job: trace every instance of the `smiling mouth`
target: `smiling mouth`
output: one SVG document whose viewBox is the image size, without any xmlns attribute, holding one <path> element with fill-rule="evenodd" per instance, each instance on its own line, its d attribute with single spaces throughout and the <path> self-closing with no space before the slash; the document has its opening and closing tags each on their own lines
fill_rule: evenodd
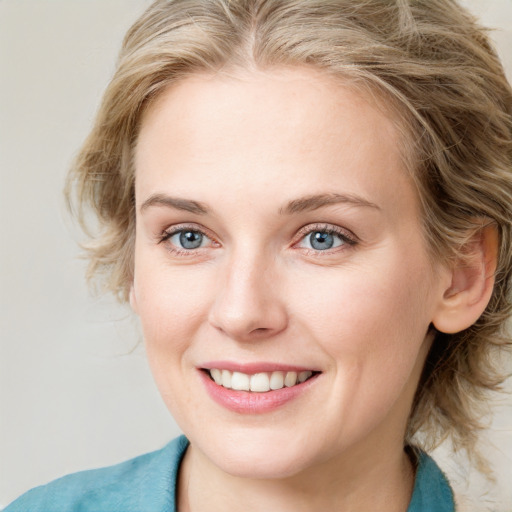
<svg viewBox="0 0 512 512">
<path fill-rule="evenodd" d="M 240 372 L 214 368 L 213 369 L 203 369 L 216 384 L 226 389 L 231 389 L 237 391 L 248 391 L 258 393 L 263 393 L 292 387 L 303 383 L 319 374 L 320 372 L 309 370 L 297 372 L 293 371 L 283 371 L 263 372 L 252 374 L 247 374 Z"/>
</svg>

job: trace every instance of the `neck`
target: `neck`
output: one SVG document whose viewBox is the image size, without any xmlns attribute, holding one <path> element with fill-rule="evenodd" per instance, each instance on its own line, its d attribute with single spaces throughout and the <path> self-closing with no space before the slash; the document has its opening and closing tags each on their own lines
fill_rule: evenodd
<svg viewBox="0 0 512 512">
<path fill-rule="evenodd" d="M 238 511 L 241 507 L 248 512 L 259 512 L 271 510 L 311 512 L 321 510 L 330 510 L 355 512 L 373 510 L 388 512 L 406 511 L 412 492 L 414 480 L 414 470 L 399 441 L 392 451 L 389 446 L 382 450 L 382 443 L 369 452 L 364 453 L 356 448 L 349 454 L 320 463 L 302 472 L 286 478 L 254 479 L 235 476 L 225 473 L 211 462 L 199 450 L 190 446 L 180 469 L 178 500 L 180 512 L 197 512 L 207 510 L 214 512 Z"/>
</svg>

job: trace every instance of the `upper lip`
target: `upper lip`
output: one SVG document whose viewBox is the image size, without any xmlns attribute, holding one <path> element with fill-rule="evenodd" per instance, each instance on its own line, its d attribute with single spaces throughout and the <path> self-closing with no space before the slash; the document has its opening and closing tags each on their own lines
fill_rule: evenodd
<svg viewBox="0 0 512 512">
<path fill-rule="evenodd" d="M 207 370 L 216 369 L 224 369 L 233 372 L 238 372 L 250 375 L 258 373 L 280 371 L 287 372 L 291 372 L 293 371 L 298 373 L 304 371 L 320 371 L 316 369 L 308 366 L 306 366 L 267 362 L 260 362 L 244 363 L 228 361 L 210 361 L 198 366 L 201 369 Z"/>
</svg>

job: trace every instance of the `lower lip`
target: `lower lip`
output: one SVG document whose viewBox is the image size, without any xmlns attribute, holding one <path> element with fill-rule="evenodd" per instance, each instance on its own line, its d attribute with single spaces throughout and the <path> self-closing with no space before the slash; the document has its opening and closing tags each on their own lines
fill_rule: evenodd
<svg viewBox="0 0 512 512">
<path fill-rule="evenodd" d="M 316 381 L 318 374 L 304 382 L 291 387 L 285 387 L 281 389 L 261 393 L 257 392 L 241 391 L 237 391 L 225 388 L 215 383 L 205 371 L 201 370 L 200 374 L 208 393 L 213 400 L 220 405 L 234 412 L 245 414 L 259 414 L 276 410 L 298 397 L 308 389 Z"/>
</svg>

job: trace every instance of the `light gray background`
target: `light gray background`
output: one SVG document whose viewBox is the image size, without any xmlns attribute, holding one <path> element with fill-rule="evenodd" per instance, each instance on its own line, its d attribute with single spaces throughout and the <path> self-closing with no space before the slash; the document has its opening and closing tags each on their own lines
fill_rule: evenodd
<svg viewBox="0 0 512 512">
<path fill-rule="evenodd" d="M 180 432 L 160 399 L 146 365 L 137 323 L 125 307 L 118 306 L 112 298 L 91 298 L 83 281 L 84 263 L 78 259 L 79 231 L 67 220 L 61 194 L 67 167 L 89 128 L 103 90 L 114 69 L 115 58 L 124 32 L 150 2 L 146 0 L 0 0 L 0 437 L 0 509 L 26 489 L 73 471 L 114 463 L 161 446 Z M 483 510 L 492 499 L 497 503 L 489 509 L 502 512 L 512 511 L 512 397 L 508 397 L 495 404 L 493 425 L 487 436 L 491 443 L 484 451 L 494 463 L 499 483 L 491 491 L 477 475 L 447 456 L 446 446 L 438 451 L 438 459 L 459 489 L 468 490 L 461 482 L 469 478 L 474 504 L 467 507 L 470 511 Z M 481 17 L 484 24 L 500 29 L 492 34 L 512 78 L 512 0 L 466 0 L 466 4 Z"/>
</svg>

